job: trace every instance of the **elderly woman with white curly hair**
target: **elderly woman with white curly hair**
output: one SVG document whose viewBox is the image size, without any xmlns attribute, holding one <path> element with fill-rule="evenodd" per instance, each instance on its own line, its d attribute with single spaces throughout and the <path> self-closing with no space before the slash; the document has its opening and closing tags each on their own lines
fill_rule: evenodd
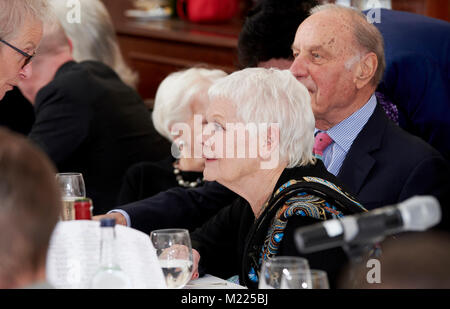
<svg viewBox="0 0 450 309">
<path fill-rule="evenodd" d="M 209 87 L 217 80 L 228 75 L 224 72 L 216 69 L 198 68 L 191 68 L 186 70 L 172 73 L 164 79 L 158 88 L 156 95 L 152 118 L 155 129 L 163 136 L 173 143 L 172 151 L 173 155 L 164 160 L 157 162 L 144 162 L 136 164 L 128 170 L 123 182 L 118 201 L 118 205 L 123 205 L 149 197 L 174 187 L 180 187 L 191 188 L 203 185 L 203 176 L 204 160 L 201 156 L 201 152 L 195 155 L 193 139 L 194 139 L 195 117 L 198 121 L 197 126 L 201 129 L 201 125 L 205 120 L 205 111 L 209 104 L 207 93 Z"/>
<path fill-rule="evenodd" d="M 310 97 L 306 88 L 294 78 L 290 72 L 271 69 L 254 68 L 236 72 L 216 82 L 209 90 L 208 94 L 211 102 L 206 113 L 207 124 L 203 133 L 203 153 L 206 160 L 204 172 L 205 180 L 219 182 L 240 196 L 233 204 L 223 209 L 191 235 L 194 255 L 194 279 L 198 276 L 197 265 L 201 271 L 224 278 L 228 278 L 238 274 L 240 283 L 250 288 L 258 287 L 260 269 L 262 262 L 278 255 L 301 255 L 296 249 L 293 236 L 296 228 L 332 218 L 364 211 L 363 207 L 349 194 L 345 191 L 336 177 L 328 173 L 321 160 L 316 160 L 313 154 L 315 120 L 310 105 Z M 307 256 L 311 267 L 326 270 L 332 281 L 345 256 L 342 252 L 330 250 Z"/>
<path fill-rule="evenodd" d="M 43 29 L 43 22 L 48 11 L 48 6 L 46 1 L 42 0 L 17 0 L 13 1 L 7 0 L 0 0 L 0 100 L 3 98 L 6 92 L 11 90 L 18 84 L 19 80 L 29 78 L 32 73 L 31 61 L 37 49 L 42 37 Z"/>
</svg>

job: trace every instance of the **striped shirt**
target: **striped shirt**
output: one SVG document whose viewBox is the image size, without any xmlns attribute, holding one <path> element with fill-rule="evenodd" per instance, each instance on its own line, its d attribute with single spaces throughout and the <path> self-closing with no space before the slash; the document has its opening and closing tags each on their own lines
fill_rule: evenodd
<svg viewBox="0 0 450 309">
<path fill-rule="evenodd" d="M 326 131 L 333 141 L 323 152 L 323 158 L 324 164 L 329 172 L 336 176 L 339 172 L 342 166 L 342 164 L 352 144 L 373 113 L 375 109 L 377 102 L 375 95 L 373 94 L 367 103 L 357 111 L 333 127 Z M 315 129 L 315 134 L 321 130 Z"/>
</svg>

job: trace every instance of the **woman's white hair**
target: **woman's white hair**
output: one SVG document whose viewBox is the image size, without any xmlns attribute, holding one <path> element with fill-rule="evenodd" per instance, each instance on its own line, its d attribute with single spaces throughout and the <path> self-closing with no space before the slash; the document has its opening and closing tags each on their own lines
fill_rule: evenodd
<svg viewBox="0 0 450 309">
<path fill-rule="evenodd" d="M 23 25 L 25 20 L 35 19 L 39 21 L 44 22 L 48 13 L 49 7 L 46 0 L 0 0 L 0 38 L 7 40 L 15 37 L 16 33 L 20 30 Z"/>
<path fill-rule="evenodd" d="M 108 12 L 103 3 L 99 0 L 79 0 L 81 13 L 80 19 L 81 23 L 72 23 L 66 18 L 71 9 L 67 5 L 66 1 L 56 0 L 50 0 L 52 7 L 68 37 L 73 43 L 73 56 L 76 61 L 94 60 L 102 62 L 114 69 L 115 71 L 125 83 L 135 89 L 138 81 L 138 74 L 132 70 L 125 62 L 118 44 L 114 26 Z"/>
<path fill-rule="evenodd" d="M 196 98 L 203 95 L 206 97 L 208 88 L 217 80 L 228 75 L 224 71 L 215 69 L 197 68 L 192 68 L 172 73 L 165 78 L 160 84 L 156 93 L 152 117 L 153 123 L 157 131 L 171 141 L 174 140 L 170 130 L 173 124 L 181 122 L 186 122 L 192 117 L 192 110 L 191 105 Z"/>
<path fill-rule="evenodd" d="M 315 120 L 310 103 L 310 96 L 307 90 L 301 83 L 297 81 L 289 70 L 284 70 L 257 68 L 250 68 L 235 72 L 217 82 L 208 90 L 209 100 L 224 100 L 236 105 L 237 115 L 245 124 L 254 123 L 258 126 L 260 124 L 279 124 L 279 158 L 287 162 L 287 168 L 305 165 L 315 162 L 313 152 Z"/>
</svg>

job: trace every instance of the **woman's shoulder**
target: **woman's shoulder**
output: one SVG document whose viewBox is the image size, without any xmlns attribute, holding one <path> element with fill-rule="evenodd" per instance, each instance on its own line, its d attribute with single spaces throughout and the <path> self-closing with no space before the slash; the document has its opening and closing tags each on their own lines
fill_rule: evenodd
<svg viewBox="0 0 450 309">
<path fill-rule="evenodd" d="M 276 192 L 288 187 L 294 183 L 299 183 L 308 184 L 308 186 L 315 186 L 319 188 L 325 188 L 327 187 L 335 191 L 349 196 L 354 200 L 356 200 L 353 193 L 346 188 L 345 184 L 335 176 L 329 172 L 328 172 L 323 163 L 319 158 L 315 162 L 306 166 L 302 166 L 291 168 L 286 168 L 280 177 L 276 187 Z"/>
</svg>

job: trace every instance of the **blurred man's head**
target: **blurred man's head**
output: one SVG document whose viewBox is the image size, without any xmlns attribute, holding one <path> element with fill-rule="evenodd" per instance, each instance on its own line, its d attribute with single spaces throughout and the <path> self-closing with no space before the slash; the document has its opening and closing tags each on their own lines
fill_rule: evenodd
<svg viewBox="0 0 450 309">
<path fill-rule="evenodd" d="M 44 23 L 44 31 L 41 43 L 33 60 L 33 74 L 30 78 L 21 80 L 18 85 L 23 95 L 34 105 L 37 93 L 45 86 L 52 81 L 58 69 L 65 63 L 73 59 L 72 54 L 72 45 L 65 33 L 63 28 L 54 15 L 52 15 L 51 21 Z"/>
<path fill-rule="evenodd" d="M 450 289 L 450 234 L 442 232 L 426 232 L 403 234 L 398 236 L 384 241 L 381 245 L 382 252 L 381 257 L 377 258 L 379 263 L 365 263 L 354 265 L 349 265 L 343 273 L 339 284 L 341 288 L 384 289 Z"/>
<path fill-rule="evenodd" d="M 0 288 L 18 288 L 37 282 L 45 280 L 45 266 L 48 247 L 51 234 L 57 222 L 61 208 L 59 191 L 55 179 L 55 169 L 46 156 L 39 150 L 24 138 L 0 128 L 0 263 Z"/>
<path fill-rule="evenodd" d="M 296 78 L 306 86 L 310 93 L 313 111 L 315 115 L 317 128 L 326 130 L 340 122 L 352 114 L 364 105 L 373 93 L 382 76 L 384 68 L 384 60 L 383 39 L 376 27 L 366 21 L 365 16 L 356 10 L 335 5 L 324 5 L 313 8 L 312 13 L 298 28 L 292 48 L 295 59 L 290 69 Z"/>
<path fill-rule="evenodd" d="M 309 10 L 319 3 L 315 0 L 260 0 L 255 7 L 250 10 L 240 33 L 238 43 L 238 55 L 241 68 L 258 67 L 285 69 L 289 68 L 293 60 L 291 48 L 297 29 L 300 24 L 309 14 Z"/>
</svg>

